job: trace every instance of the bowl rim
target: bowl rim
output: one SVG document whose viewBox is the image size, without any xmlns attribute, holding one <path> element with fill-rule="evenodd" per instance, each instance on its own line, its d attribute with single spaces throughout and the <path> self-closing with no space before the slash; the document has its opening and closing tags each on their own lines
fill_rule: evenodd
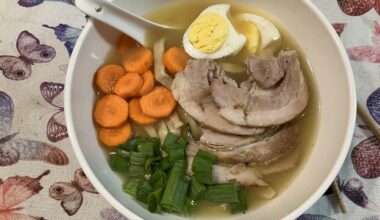
<svg viewBox="0 0 380 220">
<path fill-rule="evenodd" d="M 349 122 L 345 132 L 345 138 L 338 157 L 331 170 L 317 190 L 299 206 L 282 219 L 295 219 L 301 215 L 317 201 L 323 194 L 334 180 L 342 166 L 348 153 L 354 132 L 357 105 L 356 104 L 356 93 L 354 77 L 350 62 L 343 45 L 340 39 L 333 28 L 330 23 L 320 10 L 309 0 L 300 0 L 304 4 L 322 21 L 323 25 L 328 31 L 334 42 L 339 52 L 344 65 L 348 83 L 348 93 L 350 94 L 349 107 L 350 105 L 348 117 Z M 88 164 L 82 151 L 79 144 L 72 121 L 73 121 L 72 107 L 71 103 L 72 91 L 71 84 L 78 56 L 83 44 L 89 33 L 94 27 L 94 19 L 89 19 L 76 43 L 75 47 L 72 53 L 68 67 L 65 83 L 64 99 L 65 119 L 68 133 L 71 144 L 77 159 L 80 165 L 93 185 L 104 198 L 118 211 L 125 216 L 132 219 L 142 219 L 141 217 L 134 213 L 122 204 L 110 194 L 98 179 Z"/>
</svg>

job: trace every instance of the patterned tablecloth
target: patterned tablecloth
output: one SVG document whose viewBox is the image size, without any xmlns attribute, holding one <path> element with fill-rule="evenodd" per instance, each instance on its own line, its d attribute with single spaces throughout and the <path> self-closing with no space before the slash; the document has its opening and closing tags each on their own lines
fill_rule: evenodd
<svg viewBox="0 0 380 220">
<path fill-rule="evenodd" d="M 80 33 L 86 22 L 85 15 L 78 11 L 73 5 L 74 0 L 0 0 L 0 74 L 0 129 L 0 220 L 33 219 L 125 219 L 97 193 L 80 168 L 69 142 L 63 117 L 63 99 L 64 81 L 71 52 Z M 357 85 L 358 100 L 369 111 L 376 122 L 380 123 L 380 54 L 380 0 L 313 0 L 316 4 L 333 24 L 341 38 L 351 59 Z M 329 191 L 299 219 L 349 219 L 380 220 L 380 143 L 362 122 L 358 120 L 352 145 L 344 165 L 337 177 L 343 200 L 348 210 L 348 214 L 341 214 L 334 197 Z"/>
</svg>

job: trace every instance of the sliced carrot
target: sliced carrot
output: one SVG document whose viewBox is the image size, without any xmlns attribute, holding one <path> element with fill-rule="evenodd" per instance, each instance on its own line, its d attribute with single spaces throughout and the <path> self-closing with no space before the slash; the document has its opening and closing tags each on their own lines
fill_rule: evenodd
<svg viewBox="0 0 380 220">
<path fill-rule="evenodd" d="M 139 43 L 129 36 L 127 35 L 123 35 L 120 39 L 117 46 L 117 50 L 121 56 L 123 56 L 131 49 L 136 48 L 142 46 Z"/>
<path fill-rule="evenodd" d="M 113 148 L 120 144 L 124 143 L 130 138 L 132 134 L 132 130 L 131 126 L 127 123 L 115 128 L 105 128 L 103 127 L 99 128 L 98 132 L 99 138 L 103 144 L 104 143 L 107 147 L 109 147 Z"/>
<path fill-rule="evenodd" d="M 116 95 L 114 95 L 110 94 L 105 96 L 98 100 L 95 106 L 94 113 L 94 118 L 97 123 L 102 126 L 107 128 L 112 127 L 116 127 L 120 125 L 125 122 L 128 118 L 128 103 L 122 98 Z"/>
<path fill-rule="evenodd" d="M 106 65 L 100 68 L 97 72 L 95 78 L 95 83 L 97 87 L 101 92 L 106 93 L 111 93 L 114 86 L 114 85 L 118 79 L 124 75 L 125 75 L 125 71 L 121 66 L 117 65 L 109 64 L 111 65 Z"/>
<path fill-rule="evenodd" d="M 152 91 L 140 99 L 140 103 L 142 110 L 146 115 L 157 118 L 169 116 L 172 112 L 174 109 L 176 105 L 176 103 L 172 94 L 171 91 L 164 87 L 160 86 L 158 86 Z"/>
<path fill-rule="evenodd" d="M 137 96 L 139 92 L 143 85 L 143 80 L 139 74 L 135 73 L 127 73 L 127 74 L 119 79 L 116 83 L 113 90 L 115 94 L 125 98 Z"/>
<path fill-rule="evenodd" d="M 132 120 L 138 124 L 139 124 L 145 125 L 154 123 L 158 120 L 156 118 L 146 115 L 142 110 L 140 104 L 140 99 L 137 98 L 133 98 L 129 103 L 129 115 Z"/>
<path fill-rule="evenodd" d="M 133 72 L 137 73 L 142 74 L 149 70 L 153 64 L 153 54 L 151 50 L 146 48 L 140 47 L 141 48 L 136 48 L 129 50 L 129 51 L 124 57 L 122 61 L 123 66 L 126 71 L 129 72 Z"/>
<path fill-rule="evenodd" d="M 153 73 L 150 71 L 146 71 L 142 76 L 144 82 L 143 85 L 138 94 L 140 96 L 146 95 L 148 93 L 154 88 L 155 81 Z"/>
<path fill-rule="evenodd" d="M 183 48 L 175 47 L 173 47 L 169 49 L 164 53 L 163 62 L 168 72 L 173 76 L 177 73 L 183 71 L 188 61 L 188 60 L 192 58 L 187 54 Z"/>
</svg>

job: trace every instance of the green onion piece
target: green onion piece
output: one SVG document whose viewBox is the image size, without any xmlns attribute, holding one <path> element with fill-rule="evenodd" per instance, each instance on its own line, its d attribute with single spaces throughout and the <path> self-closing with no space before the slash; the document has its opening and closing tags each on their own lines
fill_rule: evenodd
<svg viewBox="0 0 380 220">
<path fill-rule="evenodd" d="M 137 192 L 136 197 L 137 200 L 146 204 L 148 200 L 148 196 L 152 191 L 153 193 L 153 188 L 150 184 L 149 181 L 145 180 L 140 185 Z"/>
<path fill-rule="evenodd" d="M 184 215 L 184 216 L 188 215 L 190 208 L 196 207 L 197 204 L 196 203 L 194 200 L 188 197 L 187 196 L 183 209 L 182 209 L 180 214 Z"/>
<path fill-rule="evenodd" d="M 208 184 L 212 184 L 212 178 L 213 180 L 212 173 L 212 166 L 213 164 L 216 160 L 216 156 L 208 152 L 202 150 L 198 150 L 196 154 L 192 163 L 192 167 L 193 175 L 200 183 Z"/>
<path fill-rule="evenodd" d="M 223 183 L 225 184 L 209 185 L 207 191 L 204 192 L 202 198 L 210 202 L 221 204 L 224 203 L 238 203 L 239 201 L 238 192 L 238 188 L 239 188 L 237 183 Z"/>
<path fill-rule="evenodd" d="M 186 167 L 186 160 L 181 160 L 175 162 L 169 174 L 168 180 L 162 197 L 161 204 L 162 208 L 168 212 L 183 213 L 185 207 L 185 203 L 189 186 L 189 180 L 185 177 Z"/>
<path fill-rule="evenodd" d="M 160 146 L 160 142 L 161 143 L 159 138 L 157 137 L 148 137 L 150 138 L 146 138 L 145 142 L 149 142 L 154 144 L 152 145 L 156 148 L 155 149 L 159 150 Z"/>
<path fill-rule="evenodd" d="M 136 151 L 137 147 L 140 143 L 144 141 L 144 138 L 141 136 L 136 136 L 136 137 L 129 139 L 126 143 L 119 145 L 119 148 L 129 151 Z"/>
<path fill-rule="evenodd" d="M 123 186 L 123 190 L 124 192 L 129 194 L 134 197 L 136 197 L 138 189 L 142 181 L 141 179 L 137 178 L 130 178 Z"/>
<path fill-rule="evenodd" d="M 141 152 L 131 152 L 130 163 L 131 165 L 142 166 L 142 168 L 145 164 L 145 163 L 147 156 L 145 153 Z"/>
<path fill-rule="evenodd" d="M 188 140 L 187 139 L 183 137 L 179 137 L 176 142 L 176 143 L 179 147 L 184 148 L 187 146 L 188 142 Z"/>
<path fill-rule="evenodd" d="M 172 133 L 168 133 L 163 143 L 163 148 L 166 150 L 165 148 L 167 147 L 165 146 L 171 145 L 175 143 L 179 137 L 176 135 Z"/>
<path fill-rule="evenodd" d="M 127 171 L 129 164 L 127 159 L 117 154 L 110 154 L 110 165 L 112 170 L 117 171 Z"/>
<path fill-rule="evenodd" d="M 238 193 L 239 201 L 238 203 L 232 203 L 230 204 L 231 210 L 231 214 L 239 213 L 243 212 L 243 213 L 248 209 L 247 200 L 247 190 L 245 189 L 240 189 Z"/>
<path fill-rule="evenodd" d="M 170 161 L 175 162 L 173 161 L 184 160 L 186 156 L 185 153 L 185 148 L 180 146 L 176 144 L 174 144 L 167 147 L 168 151 L 167 149 L 168 156 Z"/>
<path fill-rule="evenodd" d="M 151 185 L 152 185 L 154 189 L 162 188 L 165 187 L 166 181 L 167 181 L 167 177 L 166 173 L 159 169 L 157 169 L 150 178 L 149 181 Z"/>
<path fill-rule="evenodd" d="M 149 194 L 148 197 L 147 203 L 148 207 L 148 210 L 153 213 L 158 211 L 158 206 L 160 199 L 161 201 L 162 194 L 164 189 L 163 188 L 159 188 Z"/>
<path fill-rule="evenodd" d="M 127 150 L 120 148 L 118 148 L 115 152 L 116 154 L 125 158 L 129 158 L 130 156 L 130 152 L 127 151 Z"/>
<path fill-rule="evenodd" d="M 158 168 L 164 171 L 166 171 L 170 169 L 171 167 L 172 169 L 172 163 L 169 159 L 169 157 L 166 157 L 161 160 L 159 165 Z"/>
<path fill-rule="evenodd" d="M 155 151 L 156 153 L 155 144 L 151 142 L 142 142 L 144 143 L 140 143 L 137 148 L 138 152 L 143 153 L 147 155 L 147 157 L 154 157 Z"/>
<path fill-rule="evenodd" d="M 132 163 L 129 167 L 129 171 L 128 169 L 129 175 L 131 177 L 136 177 L 143 178 L 145 174 L 145 170 L 143 166 L 136 165 L 132 165 Z"/>
<path fill-rule="evenodd" d="M 158 163 L 161 159 L 161 157 L 156 157 L 152 158 L 148 158 L 145 162 L 145 165 L 144 166 L 146 171 L 150 172 L 154 171 L 152 169 L 152 166 L 158 166 Z"/>
<path fill-rule="evenodd" d="M 207 189 L 207 187 L 203 184 L 198 182 L 194 176 L 192 176 L 191 179 L 190 191 L 189 195 L 191 199 L 196 200 L 200 197 L 202 193 L 204 193 Z"/>
</svg>

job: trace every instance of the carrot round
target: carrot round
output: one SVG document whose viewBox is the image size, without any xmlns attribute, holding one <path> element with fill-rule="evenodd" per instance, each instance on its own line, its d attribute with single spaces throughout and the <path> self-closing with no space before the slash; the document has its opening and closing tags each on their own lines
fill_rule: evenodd
<svg viewBox="0 0 380 220">
<path fill-rule="evenodd" d="M 100 68 L 97 72 L 95 78 L 95 83 L 97 87 L 101 92 L 106 93 L 111 93 L 114 86 L 114 85 L 118 79 L 124 75 L 125 75 L 125 71 L 121 66 L 117 65 L 109 64 L 111 65 L 106 65 Z"/>
<path fill-rule="evenodd" d="M 175 47 L 173 47 L 169 49 L 164 53 L 163 62 L 168 72 L 173 76 L 177 73 L 183 71 L 188 61 L 188 60 L 192 58 L 187 54 L 183 48 Z"/>
<path fill-rule="evenodd" d="M 137 73 L 142 74 L 149 70 L 153 64 L 153 54 L 151 50 L 146 48 L 141 47 L 139 48 L 135 48 L 128 51 L 125 55 L 122 61 L 123 66 L 127 73 L 128 72 L 133 72 Z"/>
<path fill-rule="evenodd" d="M 116 95 L 114 95 L 110 94 L 105 96 L 98 100 L 95 106 L 94 113 L 94 118 L 95 120 L 99 125 L 107 128 L 112 127 L 116 127 L 120 125 L 125 122 L 128 118 L 128 103 L 122 98 Z"/>
<path fill-rule="evenodd" d="M 135 73 L 127 73 L 127 74 L 119 79 L 116 83 L 114 87 L 113 91 L 115 94 L 124 98 L 132 97 L 137 96 L 139 92 L 143 85 L 143 80 L 139 74 Z"/>
<path fill-rule="evenodd" d="M 138 124 L 139 124 L 145 125 L 154 123 L 158 120 L 156 118 L 146 115 L 142 110 L 140 104 L 140 99 L 137 98 L 133 98 L 129 103 L 129 115 L 132 120 Z"/>
<path fill-rule="evenodd" d="M 158 86 L 152 91 L 140 99 L 140 103 L 142 110 L 146 115 L 157 118 L 169 116 L 172 112 L 174 109 L 176 105 L 176 103 L 172 94 L 171 91 L 164 87 L 160 86 Z"/>
<path fill-rule="evenodd" d="M 130 125 L 127 123 L 115 128 L 102 128 L 104 127 L 99 128 L 98 132 L 99 138 L 101 141 L 103 143 L 108 147 L 112 148 L 120 144 L 124 143 L 130 138 L 132 134 L 132 130 Z"/>
<path fill-rule="evenodd" d="M 131 49 L 136 48 L 142 46 L 139 43 L 129 36 L 127 35 L 123 35 L 120 39 L 117 46 L 117 50 L 121 56 L 123 56 Z"/>
<path fill-rule="evenodd" d="M 138 95 L 141 96 L 145 95 L 151 91 L 154 87 L 155 81 L 153 73 L 150 71 L 146 71 L 142 76 L 144 82 L 142 87 L 139 91 Z"/>
</svg>

